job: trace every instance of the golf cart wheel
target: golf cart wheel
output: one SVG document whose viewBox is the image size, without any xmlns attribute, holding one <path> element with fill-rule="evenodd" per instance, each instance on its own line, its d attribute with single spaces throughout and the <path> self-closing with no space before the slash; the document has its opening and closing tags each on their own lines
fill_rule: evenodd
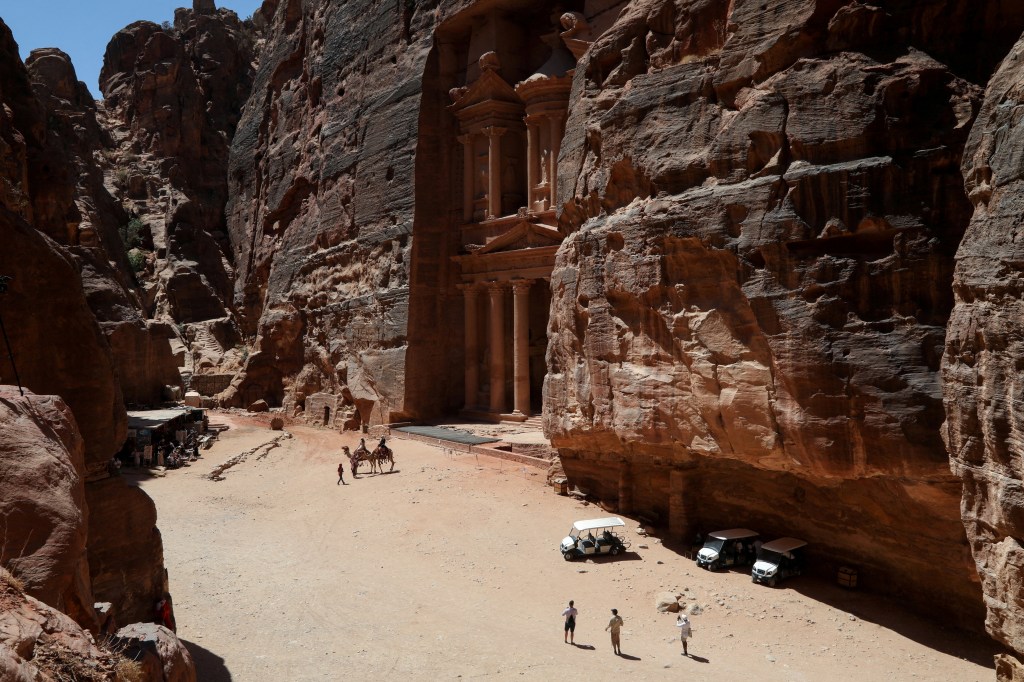
<svg viewBox="0 0 1024 682">
<path fill-rule="evenodd" d="M 776 587 L 777 581 L 777 577 L 773 577 L 768 580 L 767 585 L 772 588 Z"/>
<path fill-rule="evenodd" d="M 619 547 L 615 546 L 614 546 L 610 549 L 610 553 L 613 557 L 614 556 L 618 555 L 621 551 Z"/>
<path fill-rule="evenodd" d="M 574 558 L 572 552 L 564 552 L 563 554 L 563 558 L 567 561 L 571 562 Z"/>
</svg>

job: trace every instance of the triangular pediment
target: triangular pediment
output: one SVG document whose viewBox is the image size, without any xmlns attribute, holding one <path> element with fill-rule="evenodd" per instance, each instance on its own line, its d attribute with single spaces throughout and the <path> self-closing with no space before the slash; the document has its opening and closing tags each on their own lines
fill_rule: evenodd
<svg viewBox="0 0 1024 682">
<path fill-rule="evenodd" d="M 497 102 L 504 102 L 521 105 L 521 101 L 512 86 L 493 70 L 485 70 L 473 84 L 469 85 L 450 108 L 454 113 L 488 101 Z"/>
<path fill-rule="evenodd" d="M 531 223 L 524 220 L 514 225 L 511 229 L 492 239 L 484 246 L 474 253 L 479 254 L 484 254 L 558 245 L 563 240 L 563 236 L 556 227 L 535 223 Z"/>
</svg>

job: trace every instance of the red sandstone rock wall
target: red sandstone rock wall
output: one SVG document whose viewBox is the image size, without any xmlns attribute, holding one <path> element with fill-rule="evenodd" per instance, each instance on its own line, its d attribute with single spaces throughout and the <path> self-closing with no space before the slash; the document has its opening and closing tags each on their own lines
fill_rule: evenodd
<svg viewBox="0 0 1024 682">
<path fill-rule="evenodd" d="M 323 390 L 342 396 L 345 411 L 360 411 L 362 421 L 394 421 L 406 414 L 406 356 L 414 166 L 420 104 L 420 83 L 436 17 L 430 3 L 421 3 L 414 13 L 407 3 L 358 2 L 345 4 L 290 0 L 263 4 L 272 24 L 250 99 L 232 144 L 228 222 L 237 265 L 236 304 L 256 342 L 244 374 L 224 396 L 230 403 L 246 405 L 262 397 L 277 405 L 287 396 L 301 405 L 306 396 Z"/>
<path fill-rule="evenodd" d="M 983 104 L 968 141 L 963 160 L 963 174 L 975 212 L 957 254 L 953 287 L 957 301 L 949 322 L 943 364 L 944 391 L 947 419 L 944 434 L 955 473 L 963 479 L 963 517 L 982 584 L 988 614 L 986 628 L 997 639 L 1024 657 L 1024 515 L 1024 501 L 1019 383 L 1022 377 L 1024 311 L 1019 265 L 1024 254 L 1017 240 L 1022 231 L 1021 216 L 1024 209 L 1024 182 L 1021 159 L 1024 137 L 1019 122 L 1024 103 L 1024 39 L 1013 48 L 987 86 Z M 1008 658 L 1000 663 L 1000 676 L 1010 680 L 1012 668 L 1022 677 L 1023 663 Z"/>
<path fill-rule="evenodd" d="M 978 16 L 966 2 L 864 4 L 802 0 L 782 3 L 630 2 L 609 31 L 592 46 L 577 70 L 560 167 L 564 228 L 572 232 L 559 253 L 553 279 L 544 421 L 570 478 L 611 503 L 657 518 L 676 534 L 746 524 L 772 535 L 793 534 L 810 540 L 822 568 L 845 562 L 860 566 L 865 582 L 927 607 L 941 593 L 943 606 L 976 628 L 980 623 L 979 585 L 959 517 L 959 490 L 938 433 L 944 417 L 939 367 L 952 300 L 953 256 L 972 213 L 957 167 L 989 73 L 1024 25 L 1022 8 L 997 3 Z M 939 11 L 965 23 L 925 21 Z"/>
<path fill-rule="evenodd" d="M 6 567 L 23 581 L 29 594 L 69 615 L 84 627 L 97 628 L 86 550 L 88 514 L 85 499 L 85 468 L 82 437 L 69 408 L 60 398 L 53 396 L 20 395 L 15 387 L 1 386 L 0 392 L 0 502 L 0 568 Z"/>
<path fill-rule="evenodd" d="M 190 348 L 186 371 L 229 371 L 238 367 L 241 350 L 234 349 L 241 341 L 230 310 L 234 277 L 234 253 L 227 239 L 225 219 L 228 151 L 242 107 L 250 92 L 258 31 L 252 21 L 243 23 L 233 11 L 204 8 L 176 10 L 173 24 L 163 27 L 151 22 L 136 22 L 115 34 L 107 47 L 99 84 L 104 96 L 100 116 L 114 143 L 105 158 L 106 180 L 116 196 L 142 225 L 138 249 L 147 262 L 138 274 L 145 290 L 145 309 L 155 318 L 181 326 L 180 342 Z M 216 333 L 229 328 L 228 335 Z"/>
<path fill-rule="evenodd" d="M 162 348 L 137 309 L 129 280 L 117 266 L 126 257 L 117 232 L 117 214 L 93 160 L 94 145 L 103 142 L 90 104 L 65 55 L 52 49 L 34 53 L 28 70 L 21 62 L 11 32 L 0 21 L 0 139 L 5 147 L 0 186 L 1 274 L 13 277 L 8 293 L 0 295 L 0 309 L 22 384 L 37 394 L 59 395 L 72 411 L 84 442 L 83 473 L 89 517 L 88 548 L 93 597 L 113 602 L 121 617 L 148 618 L 153 600 L 163 589 L 162 553 L 152 500 L 136 489 L 108 479 L 107 463 L 125 439 L 126 416 L 119 372 L 127 376 L 125 385 L 141 393 L 153 389 L 139 384 L 145 380 L 163 381 L 170 354 L 165 337 Z M 0 383 L 11 384 L 16 378 L 5 348 L 0 359 Z M 126 505 L 137 520 L 132 537 L 123 537 L 120 518 Z M 150 370 L 136 372 L 132 364 L 141 358 L 153 362 Z M 138 586 L 131 592 L 112 589 L 118 582 Z M 122 352 L 126 348 L 140 349 L 138 356 Z"/>
</svg>

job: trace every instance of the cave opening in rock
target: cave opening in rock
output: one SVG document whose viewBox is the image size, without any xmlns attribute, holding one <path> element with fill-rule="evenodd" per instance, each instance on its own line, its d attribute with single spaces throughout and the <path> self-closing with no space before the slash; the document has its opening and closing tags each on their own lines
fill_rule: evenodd
<svg viewBox="0 0 1024 682">
<path fill-rule="evenodd" d="M 416 203 L 409 319 L 409 354 L 405 388 L 410 414 L 422 417 L 460 414 L 474 419 L 522 421 L 539 412 L 542 402 L 551 276 L 556 252 L 565 235 L 556 223 L 558 162 L 576 59 L 563 38 L 559 21 L 565 15 L 577 16 L 584 2 L 552 3 L 522 0 L 480 4 L 445 23 L 437 32 L 425 72 L 416 173 Z"/>
</svg>

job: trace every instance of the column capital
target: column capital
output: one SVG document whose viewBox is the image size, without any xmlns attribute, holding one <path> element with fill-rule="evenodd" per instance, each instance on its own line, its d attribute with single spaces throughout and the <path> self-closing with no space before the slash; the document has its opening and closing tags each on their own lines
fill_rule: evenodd
<svg viewBox="0 0 1024 682">
<path fill-rule="evenodd" d="M 515 295 L 520 295 L 527 294 L 536 280 L 531 279 L 515 279 L 510 282 Z"/>
<path fill-rule="evenodd" d="M 467 134 L 459 135 L 456 139 L 462 144 L 468 146 L 472 144 L 474 139 L 475 135 L 474 133 L 465 133 Z"/>
<path fill-rule="evenodd" d="M 508 287 L 508 281 L 490 281 L 485 284 L 485 286 L 491 293 L 493 295 L 507 291 Z"/>
<path fill-rule="evenodd" d="M 545 114 L 538 113 L 530 114 L 524 117 L 524 123 L 528 126 L 537 126 L 541 124 L 546 118 Z"/>
<path fill-rule="evenodd" d="M 456 288 L 462 291 L 465 295 L 470 296 L 475 295 L 480 292 L 480 288 L 477 283 L 473 282 L 467 283 L 460 283 L 456 285 Z"/>
<path fill-rule="evenodd" d="M 494 138 L 499 137 L 506 133 L 508 129 L 503 127 L 495 126 L 489 126 L 481 129 L 481 131 L 490 138 Z"/>
</svg>

